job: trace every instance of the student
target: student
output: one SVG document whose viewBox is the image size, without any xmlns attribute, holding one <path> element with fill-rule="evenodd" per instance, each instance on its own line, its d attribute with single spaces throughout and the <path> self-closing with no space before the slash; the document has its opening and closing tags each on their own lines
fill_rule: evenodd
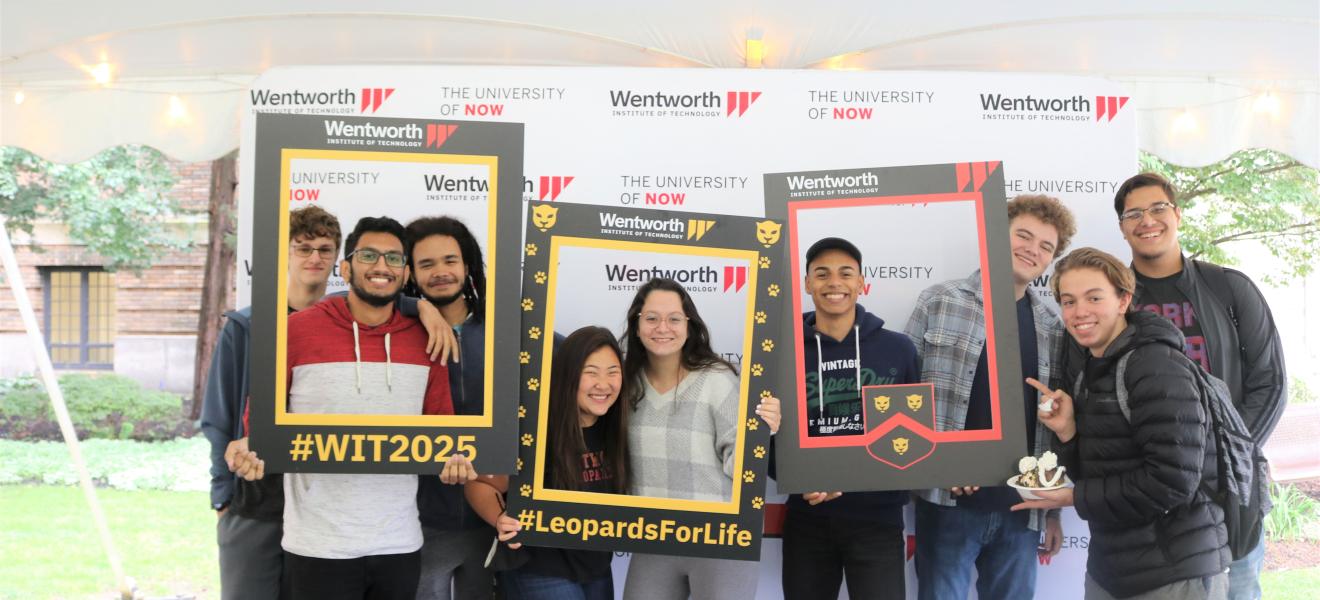
<svg viewBox="0 0 1320 600">
<path fill-rule="evenodd" d="M 807 396 L 798 400 L 807 404 L 809 436 L 864 435 L 861 387 L 911 383 L 920 380 L 914 345 L 902 334 L 884 328 L 884 321 L 857 303 L 864 284 L 860 252 L 852 242 L 832 236 L 814 242 L 806 253 L 805 291 L 812 297 L 815 310 L 802 314 L 804 364 Z M 784 525 L 782 583 L 786 598 L 837 598 L 842 581 L 846 578 L 849 594 L 858 599 L 904 598 L 905 565 L 902 509 L 910 499 L 907 491 L 811 493 L 789 497 Z"/>
<path fill-rule="evenodd" d="M 203 402 L 201 428 L 211 445 L 211 503 L 219 518 L 217 526 L 222 598 L 226 600 L 250 599 L 257 600 L 287 597 L 287 590 L 283 588 L 283 552 L 281 548 L 283 500 L 282 482 L 278 475 L 253 483 L 237 478 L 229 469 L 225 453 L 232 442 L 244 437 L 243 418 L 247 406 L 249 373 L 248 350 L 251 306 L 229 313 L 214 350 Z M 287 285 L 288 309 L 290 313 L 309 307 L 324 297 L 328 278 L 339 252 L 341 232 L 337 218 L 318 206 L 309 206 L 290 212 Z"/>
<path fill-rule="evenodd" d="M 684 287 L 671 279 L 654 278 L 639 288 L 627 312 L 624 379 L 635 387 L 627 398 L 633 410 L 628 428 L 632 495 L 711 501 L 731 500 L 737 435 L 740 380 L 733 365 L 719 357 L 711 348 L 709 331 Z M 673 556 L 633 554 L 623 597 L 628 600 L 745 598 L 754 595 L 757 578 L 756 562 Z M 758 405 L 757 412 L 775 433 L 779 425 L 779 399 L 769 398 Z"/>
<path fill-rule="evenodd" d="M 449 384 L 456 415 L 480 415 L 484 409 L 485 349 L 486 330 L 485 307 L 486 278 L 481 248 L 467 227 L 457 219 L 442 216 L 418 218 L 407 225 L 406 232 L 411 248 L 409 258 L 414 286 L 422 297 L 438 310 L 456 336 L 464 361 L 448 363 Z M 493 574 L 483 565 L 495 532 L 470 507 L 460 486 L 444 485 L 435 475 L 423 475 L 419 477 L 417 498 L 424 537 L 418 600 L 461 598 L 489 598 L 492 594 Z"/>
<path fill-rule="evenodd" d="M 961 486 L 948 489 L 920 490 L 916 506 L 916 566 L 920 599 L 965 598 L 975 570 L 978 598 L 1031 598 L 1035 592 L 1038 545 L 1052 556 L 1061 548 L 1062 532 L 1058 511 L 1017 513 L 1008 510 L 1020 500 L 1016 491 L 1006 486 L 989 487 Z M 986 328 L 980 269 L 967 277 L 931 286 L 921 294 L 906 329 L 922 360 L 922 381 L 934 383 L 937 431 L 989 430 L 993 422 L 985 340 Z M 1043 195 L 1017 196 L 1008 203 L 1011 260 L 1023 376 L 1049 382 L 1055 373 L 1053 357 L 1061 347 L 1063 327 L 1054 309 L 1028 292 L 1028 288 L 1067 247 L 1076 230 L 1072 213 L 1057 199 Z M 1027 439 L 1021 450 L 1037 456 L 1049 448 L 1050 433 L 1036 418 L 1037 391 L 1024 384 L 1022 388 Z"/>
<path fill-rule="evenodd" d="M 1115 195 L 1114 205 L 1121 232 L 1131 248 L 1137 282 L 1132 310 L 1149 311 L 1169 318 L 1185 337 L 1184 352 L 1209 373 L 1227 383 L 1236 408 L 1258 446 L 1264 446 L 1285 408 L 1287 379 L 1281 342 L 1267 302 L 1252 281 L 1244 273 L 1184 256 L 1177 236 L 1182 214 L 1173 185 L 1156 173 L 1142 173 L 1125 181 Z M 1234 562 L 1230 569 L 1230 597 L 1236 600 L 1253 600 L 1261 596 L 1258 580 L 1264 557 L 1264 534 L 1250 554 Z"/>
<path fill-rule="evenodd" d="M 613 494 L 627 493 L 630 474 L 628 462 L 627 408 L 618 399 L 629 383 L 623 376 L 622 353 L 612 333 L 602 327 L 585 327 L 570 334 L 554 352 L 551 370 L 545 486 L 556 489 Z M 612 552 L 534 547 L 521 548 L 514 540 L 521 524 L 504 512 L 503 494 L 507 491 L 508 476 L 484 476 L 466 485 L 467 500 L 481 517 L 500 531 L 499 539 L 520 554 L 515 560 L 524 563 L 518 568 L 499 573 L 503 593 L 508 600 L 606 600 L 613 599 Z"/>
<path fill-rule="evenodd" d="M 394 304 L 408 275 L 403 226 L 392 219 L 367 217 L 359 221 L 345 243 L 341 272 L 346 274 L 350 289 L 347 297 L 334 297 L 288 318 L 288 411 L 335 414 L 453 414 L 446 367 L 432 364 L 423 350 L 427 333 L 418 321 L 396 312 Z M 391 474 L 293 473 L 283 476 L 285 562 L 293 598 L 321 598 L 413 600 L 417 589 L 422 535 L 416 500 L 417 477 Z M 249 480 L 262 479 L 265 464 L 252 451 L 242 451 L 234 458 L 234 471 Z M 448 460 L 446 471 L 463 461 Z"/>
<path fill-rule="evenodd" d="M 1052 390 L 1033 379 L 1027 380 L 1043 394 L 1037 417 L 1055 434 L 1060 457 L 1076 487 L 1035 493 L 1045 499 L 1020 503 L 1013 509 L 1047 509 L 1073 505 L 1090 526 L 1085 593 L 1087 600 L 1118 598 L 1226 598 L 1228 583 L 1225 572 L 1231 560 L 1222 510 L 1203 489 L 1215 489 L 1216 458 L 1194 364 L 1182 354 L 1184 337 L 1170 321 L 1147 311 L 1129 312 L 1135 281 L 1133 273 L 1116 258 L 1093 248 L 1080 248 L 1062 259 L 1055 267 L 1053 286 L 1068 334 L 1085 352 L 1081 372 L 1070 390 Z M 1130 414 L 1125 416 L 1117 401 L 1118 385 L 1126 390 Z M 1117 363 L 1128 354 L 1124 380 L 1117 380 Z"/>
</svg>

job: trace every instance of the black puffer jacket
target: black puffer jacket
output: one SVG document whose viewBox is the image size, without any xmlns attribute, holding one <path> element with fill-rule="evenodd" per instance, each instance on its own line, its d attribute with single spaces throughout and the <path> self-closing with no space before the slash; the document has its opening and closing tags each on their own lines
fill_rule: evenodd
<svg viewBox="0 0 1320 600">
<path fill-rule="evenodd" d="M 1063 463 L 1075 480 L 1074 500 L 1079 516 L 1090 524 L 1091 536 L 1087 566 L 1088 574 L 1112 595 L 1125 598 L 1177 581 L 1222 573 L 1231 561 L 1222 511 L 1200 488 L 1204 472 L 1208 486 L 1214 486 L 1215 456 L 1192 365 L 1182 354 L 1183 336 L 1170 322 L 1149 312 L 1128 313 L 1128 327 L 1099 358 L 1089 357 L 1080 380 L 1073 387 L 1077 435 L 1059 448 Z M 1120 356 L 1132 351 L 1123 383 L 1128 391 L 1131 423 L 1121 414 L 1115 395 L 1116 368 Z"/>
</svg>

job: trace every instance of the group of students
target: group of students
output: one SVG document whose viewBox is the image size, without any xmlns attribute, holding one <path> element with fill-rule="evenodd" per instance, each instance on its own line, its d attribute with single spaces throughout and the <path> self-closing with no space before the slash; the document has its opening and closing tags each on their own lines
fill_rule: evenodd
<svg viewBox="0 0 1320 600">
<path fill-rule="evenodd" d="M 1087 598 L 1256 598 L 1264 543 L 1236 562 L 1227 550 L 1223 512 L 1206 491 L 1216 463 L 1194 368 L 1224 380 L 1256 442 L 1263 444 L 1282 412 L 1285 379 L 1281 346 L 1268 307 L 1256 287 L 1241 273 L 1185 258 L 1176 237 L 1182 214 L 1173 187 L 1158 175 L 1141 174 L 1122 184 L 1114 200 L 1119 226 L 1133 253 L 1132 267 L 1094 248 L 1080 248 L 1059 260 L 1050 284 L 1059 309 L 1027 289 L 1065 250 L 1077 230 L 1071 213 L 1054 197 L 1018 196 L 1008 206 L 1027 438 L 1024 451 L 1056 450 L 1076 485 L 1024 503 L 1011 488 L 970 486 L 902 492 L 814 492 L 789 498 L 784 522 L 782 582 L 785 598 L 834 598 L 844 579 L 853 598 L 905 598 L 904 506 L 915 497 L 917 590 L 921 599 L 966 598 L 973 583 L 980 598 L 1033 598 L 1038 553 L 1055 554 L 1062 546 L 1059 508 L 1073 505 L 1092 530 L 1084 585 Z M 518 521 L 503 513 L 507 477 L 479 475 L 461 455 L 450 459 L 440 476 L 313 474 L 264 475 L 264 464 L 246 445 L 248 309 L 231 314 L 215 353 L 204 406 L 203 428 L 212 443 L 213 506 L 217 511 L 223 597 L 235 598 L 490 598 L 495 588 L 506 598 L 612 598 L 611 553 L 519 546 Z M 387 219 L 363 219 L 345 241 L 341 266 L 349 294 L 319 302 L 340 243 L 335 217 L 314 207 L 294 211 L 290 223 L 289 321 L 289 411 L 368 412 L 388 404 L 391 413 L 470 414 L 481 411 L 485 281 L 479 246 L 462 222 L 430 216 L 403 227 Z M 738 419 L 738 370 L 711 350 L 709 331 L 682 284 L 656 278 L 636 290 L 621 341 L 603 327 L 586 327 L 555 341 L 551 371 L 546 485 L 551 488 L 703 500 L 728 500 Z M 848 240 L 832 237 L 816 241 L 807 251 L 804 287 L 816 309 L 803 315 L 804 354 L 808 430 L 812 436 L 857 435 L 863 385 L 933 382 L 937 431 L 985 429 L 992 426 L 981 272 L 924 290 L 901 334 L 857 303 L 864 287 L 861 252 Z M 755 595 L 756 562 L 634 554 L 625 585 L 624 598 L 740 598 Z M 773 432 L 780 423 L 779 400 L 769 397 L 756 410 Z M 428 359 L 453 351 L 463 359 L 428 368 Z M 1121 386 L 1132 411 L 1124 415 L 1113 400 Z M 409 280 L 421 302 L 399 295 Z M 1118 362 L 1129 354 L 1129 367 L 1118 381 Z"/>
</svg>

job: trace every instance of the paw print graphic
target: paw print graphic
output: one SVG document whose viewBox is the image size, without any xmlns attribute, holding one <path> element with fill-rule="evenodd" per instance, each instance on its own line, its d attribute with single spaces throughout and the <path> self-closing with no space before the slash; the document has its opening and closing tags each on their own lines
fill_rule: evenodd
<svg viewBox="0 0 1320 600">
<path fill-rule="evenodd" d="M 538 249 L 536 245 L 537 244 L 529 243 L 525 245 L 525 254 L 528 256 L 536 256 Z"/>
<path fill-rule="evenodd" d="M 774 348 L 774 342 L 769 339 L 764 339 L 761 345 L 762 350 L 766 352 L 772 352 Z"/>
<path fill-rule="evenodd" d="M 760 377 L 763 373 L 763 366 L 759 363 L 754 363 L 751 368 L 751 372 L 752 376 Z"/>
<path fill-rule="evenodd" d="M 519 360 L 520 364 L 529 364 L 530 360 L 530 353 L 524 351 L 519 353 Z"/>
<path fill-rule="evenodd" d="M 743 479 L 745 483 L 753 483 L 756 477 L 754 472 L 750 470 L 746 470 L 743 475 Z"/>
<path fill-rule="evenodd" d="M 534 440 L 533 436 L 529 433 L 524 433 L 520 439 L 522 445 L 530 447 Z"/>
<path fill-rule="evenodd" d="M 528 330 L 528 334 L 530 339 L 537 340 L 540 338 L 541 332 L 541 328 L 533 326 Z"/>
<path fill-rule="evenodd" d="M 759 264 L 760 268 L 765 269 L 771 267 L 771 261 L 769 257 L 763 256 L 759 260 Z"/>
<path fill-rule="evenodd" d="M 520 488 L 520 492 L 523 497 L 530 497 L 532 492 L 532 487 L 528 484 L 523 484 Z"/>
<path fill-rule="evenodd" d="M 537 284 L 545 284 L 547 280 L 547 274 L 543 271 L 537 271 L 534 275 L 534 279 Z"/>
<path fill-rule="evenodd" d="M 759 445 L 754 448 L 753 453 L 754 456 L 759 459 L 764 458 L 766 454 L 766 450 L 764 446 L 759 446 Z"/>
<path fill-rule="evenodd" d="M 539 388 L 539 380 L 536 378 L 530 378 L 527 383 L 527 388 L 531 391 L 537 391 Z"/>
<path fill-rule="evenodd" d="M 780 287 L 776 284 L 772 284 L 768 286 L 767 291 L 768 295 L 772 297 L 777 297 L 780 291 Z"/>
<path fill-rule="evenodd" d="M 754 316 L 756 324 L 765 324 L 767 320 L 767 314 L 763 311 L 757 311 Z"/>
<path fill-rule="evenodd" d="M 752 507 L 757 510 L 763 509 L 764 503 L 764 499 L 758 496 L 753 498 L 752 503 Z"/>
<path fill-rule="evenodd" d="M 763 390 L 760 394 L 760 398 L 763 399 L 763 400 L 772 396 L 772 393 L 768 390 Z"/>
<path fill-rule="evenodd" d="M 756 418 L 752 418 L 747 420 L 747 429 L 751 431 L 756 431 L 759 426 L 759 422 Z"/>
<path fill-rule="evenodd" d="M 516 464 L 516 469 L 520 472 L 523 468 L 523 459 L 519 458 L 518 457 Z"/>
<path fill-rule="evenodd" d="M 535 305 L 533 300 L 529 298 L 524 298 L 521 303 L 521 306 L 524 311 L 529 311 L 533 310 Z"/>
<path fill-rule="evenodd" d="M 519 418 L 525 418 L 526 416 L 526 407 L 523 406 L 519 406 L 518 413 Z"/>
</svg>

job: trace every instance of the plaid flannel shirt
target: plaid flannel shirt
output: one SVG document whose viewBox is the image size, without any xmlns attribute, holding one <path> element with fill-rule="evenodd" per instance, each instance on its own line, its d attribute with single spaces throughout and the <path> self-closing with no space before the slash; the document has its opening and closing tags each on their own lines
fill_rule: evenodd
<svg viewBox="0 0 1320 600">
<path fill-rule="evenodd" d="M 922 381 L 933 383 L 937 431 L 959 431 L 964 429 L 973 380 L 986 337 L 981 273 L 979 269 L 965 279 L 948 281 L 922 291 L 905 331 L 916 347 L 921 365 Z M 1061 351 L 1063 328 L 1059 316 L 1040 299 L 1032 299 L 1032 304 L 1038 352 L 1037 379 L 1051 384 L 1051 362 Z M 913 492 L 919 498 L 945 506 L 955 506 L 956 502 L 947 488 L 932 488 Z M 1034 455 L 1049 449 L 1053 433 L 1037 420 Z M 1044 511 L 1031 510 L 1029 525 L 1033 530 L 1042 530 Z"/>
</svg>

